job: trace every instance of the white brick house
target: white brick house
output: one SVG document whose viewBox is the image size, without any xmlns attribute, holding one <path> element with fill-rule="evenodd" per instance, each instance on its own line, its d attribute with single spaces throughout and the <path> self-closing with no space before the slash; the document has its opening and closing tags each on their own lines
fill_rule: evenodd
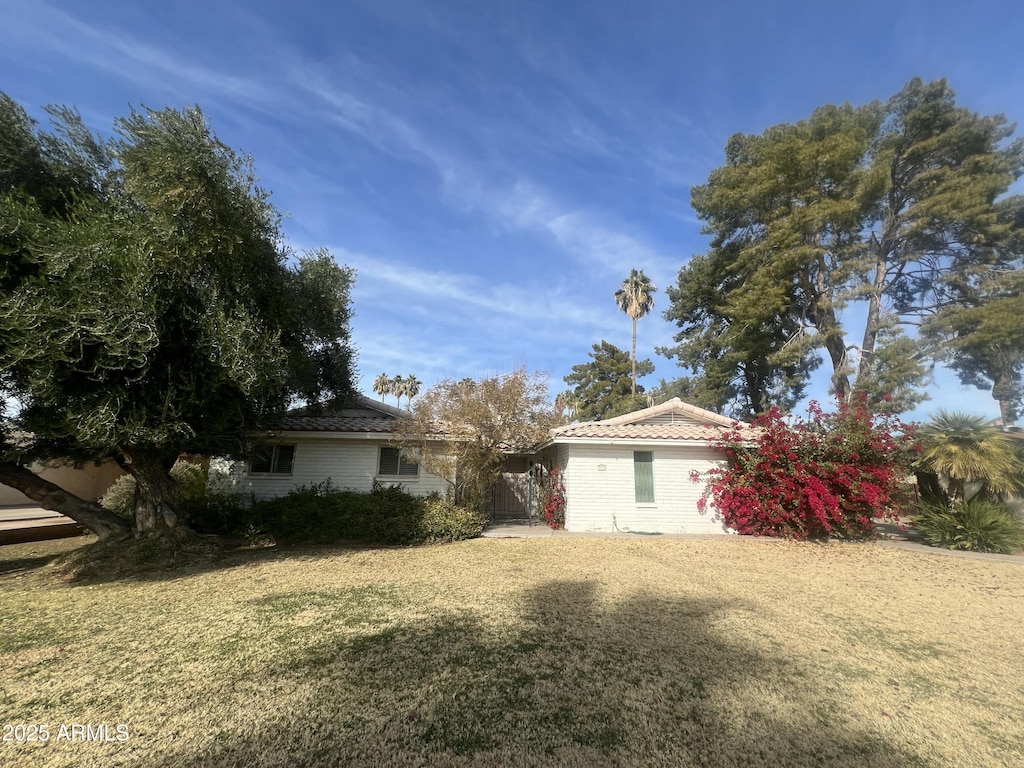
<svg viewBox="0 0 1024 768">
<path fill-rule="evenodd" d="M 554 429 L 544 448 L 545 461 L 561 468 L 566 491 L 566 530 L 577 532 L 694 533 L 723 534 L 728 532 L 710 505 L 706 512 L 700 512 L 696 504 L 705 487 L 690 480 L 692 470 L 703 473 L 721 463 L 721 455 L 708 446 L 721 432 L 738 424 L 735 420 L 695 407 L 675 398 L 659 405 L 603 421 L 572 424 Z"/>
<path fill-rule="evenodd" d="M 329 414 L 320 416 L 290 415 L 283 418 L 279 429 L 268 434 L 262 448 L 256 451 L 248 462 L 235 462 L 229 466 L 226 484 L 232 489 L 263 499 L 281 496 L 296 488 L 329 481 L 333 489 L 369 492 L 375 480 L 387 486 L 400 485 L 413 495 L 427 495 L 435 491 L 443 494 L 449 486 L 448 481 L 427 472 L 417 464 L 407 461 L 393 440 L 396 419 L 409 418 L 408 412 L 356 394 L 347 406 Z"/>
<path fill-rule="evenodd" d="M 691 471 L 704 472 L 721 463 L 721 456 L 708 445 L 722 432 L 738 422 L 674 399 L 659 405 L 603 421 L 572 424 L 556 428 L 532 456 L 511 457 L 521 463 L 522 477 L 535 460 L 561 469 L 566 491 L 566 529 L 575 532 L 693 533 L 723 534 L 728 532 L 712 508 L 703 514 L 696 507 L 704 486 L 690 481 Z M 332 488 L 370 491 L 375 481 L 388 485 L 398 484 L 412 494 L 446 493 L 450 483 L 405 460 L 395 441 L 395 420 L 411 416 L 405 411 L 357 394 L 344 409 L 322 416 L 290 415 L 284 418 L 279 429 L 268 433 L 263 448 L 248 461 L 231 463 L 226 479 L 231 488 L 261 499 L 283 496 L 297 487 L 330 481 Z"/>
</svg>

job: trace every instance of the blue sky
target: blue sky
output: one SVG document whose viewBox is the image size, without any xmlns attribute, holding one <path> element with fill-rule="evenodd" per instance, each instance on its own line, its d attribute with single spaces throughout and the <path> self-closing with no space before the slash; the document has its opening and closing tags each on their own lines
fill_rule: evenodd
<svg viewBox="0 0 1024 768">
<path fill-rule="evenodd" d="M 92 128 L 105 130 L 131 107 L 200 104 L 222 141 L 253 156 L 262 183 L 284 213 L 286 240 L 297 250 L 323 246 L 355 270 L 353 337 L 359 352 L 360 388 L 367 393 L 377 373 L 415 374 L 425 382 L 504 372 L 520 365 L 550 373 L 552 394 L 564 388 L 562 379 L 602 338 L 628 350 L 631 326 L 611 297 L 631 267 L 643 268 L 660 289 L 675 282 L 679 267 L 708 244 L 689 204 L 689 188 L 723 162 L 727 137 L 805 118 L 820 104 L 887 99 L 913 76 L 948 79 L 962 105 L 1024 123 L 1024 58 L 1018 54 L 1024 19 L 1019 2 L 709 2 L 530 0 L 475 2 L 380 0 L 325 2 L 53 2 L 0 0 L 0 87 L 40 119 L 45 103 L 75 105 Z M 685 373 L 653 349 L 671 342 L 674 328 L 660 317 L 668 302 L 659 291 L 653 314 L 639 323 L 638 353 L 656 362 L 649 384 Z M 942 405 L 997 416 L 991 397 L 938 370 L 931 400 L 910 416 L 922 416 Z M 825 398 L 824 382 L 812 394 Z"/>
</svg>

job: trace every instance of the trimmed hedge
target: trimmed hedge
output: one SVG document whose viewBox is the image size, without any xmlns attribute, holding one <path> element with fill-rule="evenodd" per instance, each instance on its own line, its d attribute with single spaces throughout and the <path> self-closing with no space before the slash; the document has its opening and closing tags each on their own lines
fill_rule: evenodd
<svg viewBox="0 0 1024 768">
<path fill-rule="evenodd" d="M 417 538 L 422 543 L 442 543 L 468 539 L 478 537 L 482 532 L 487 521 L 486 516 L 477 510 L 457 505 L 436 493 L 421 500 L 423 511 L 417 530 Z"/>
<path fill-rule="evenodd" d="M 486 522 L 484 514 L 457 505 L 437 494 L 424 498 L 407 493 L 399 486 L 386 487 L 376 483 L 370 493 L 335 490 L 325 483 L 300 488 L 282 497 L 255 503 L 250 510 L 251 523 L 255 528 L 281 542 L 329 543 L 341 540 L 350 540 L 386 544 L 413 544 L 455 541 L 479 536 Z"/>
<path fill-rule="evenodd" d="M 266 534 L 281 542 L 328 543 L 345 540 L 384 544 L 413 544 L 449 542 L 478 537 L 486 524 L 486 516 L 474 509 L 458 505 L 436 493 L 424 498 L 407 493 L 399 485 L 386 487 L 376 482 L 370 493 L 332 489 L 329 482 L 299 488 L 282 497 L 248 504 L 242 495 L 209 490 L 205 472 L 199 464 L 179 461 L 170 472 L 178 483 L 177 502 L 192 528 L 198 533 L 249 537 Z M 135 481 L 129 474 L 118 479 L 102 499 L 103 506 L 132 521 Z"/>
</svg>

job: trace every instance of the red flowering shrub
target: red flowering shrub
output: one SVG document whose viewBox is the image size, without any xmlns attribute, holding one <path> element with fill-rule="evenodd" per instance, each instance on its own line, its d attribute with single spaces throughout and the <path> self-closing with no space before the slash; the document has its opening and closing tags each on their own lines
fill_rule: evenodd
<svg viewBox="0 0 1024 768">
<path fill-rule="evenodd" d="M 887 515 L 898 519 L 891 501 L 906 473 L 913 440 L 911 430 L 892 415 L 872 414 L 863 399 L 852 403 L 841 403 L 838 412 L 827 414 L 813 401 L 809 408 L 809 419 L 787 422 L 776 408 L 754 421 L 754 430 L 735 428 L 724 434 L 713 446 L 725 455 L 726 466 L 711 470 L 702 477 L 694 471 L 690 479 L 708 484 L 698 504 L 702 512 L 711 498 L 726 524 L 738 533 L 798 539 L 834 537 L 839 538 L 865 538 L 873 535 L 872 519 Z"/>
<path fill-rule="evenodd" d="M 560 529 L 565 527 L 565 515 L 566 499 L 564 483 L 561 476 L 561 471 L 558 466 L 554 466 L 549 472 L 541 489 L 541 506 L 543 515 L 546 522 L 552 529 Z"/>
</svg>

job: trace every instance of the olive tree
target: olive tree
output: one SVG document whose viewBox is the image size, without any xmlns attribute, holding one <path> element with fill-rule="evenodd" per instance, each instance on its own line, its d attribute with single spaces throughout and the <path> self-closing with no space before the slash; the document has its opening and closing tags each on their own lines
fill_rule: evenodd
<svg viewBox="0 0 1024 768">
<path fill-rule="evenodd" d="M 93 136 L 73 109 L 50 108 L 54 132 L 42 132 L 14 101 L 0 93 L 0 395 L 18 406 L 4 425 L 0 480 L 104 535 L 126 533 L 123 526 L 95 506 L 65 495 L 59 502 L 41 480 L 19 466 L 27 460 L 115 460 L 136 479 L 135 528 L 137 535 L 182 524 L 169 471 L 180 453 L 244 456 L 251 436 L 297 399 L 313 406 L 351 392 L 352 349 L 349 342 L 350 287 L 355 274 L 321 250 L 296 257 L 282 244 L 278 213 L 257 181 L 250 158 L 236 153 L 216 137 L 199 108 L 134 111 L 116 121 L 113 139 Z"/>
</svg>

